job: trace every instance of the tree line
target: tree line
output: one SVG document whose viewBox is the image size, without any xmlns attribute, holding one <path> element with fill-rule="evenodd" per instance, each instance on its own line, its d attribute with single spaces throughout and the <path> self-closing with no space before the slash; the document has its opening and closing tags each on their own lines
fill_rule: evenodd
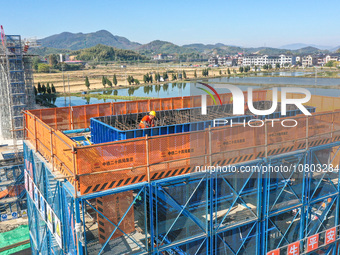
<svg viewBox="0 0 340 255">
<path fill-rule="evenodd" d="M 34 85 L 34 94 L 37 95 L 38 93 L 41 94 L 55 94 L 56 92 L 56 90 L 53 83 L 52 82 L 51 87 L 49 83 L 48 82 L 45 87 L 45 84 L 43 84 L 41 85 L 39 81 L 38 84 L 37 89 Z"/>
<path fill-rule="evenodd" d="M 119 49 L 112 47 L 99 44 L 93 47 L 75 51 L 71 52 L 71 55 L 76 55 L 76 59 L 86 61 L 115 61 L 119 60 L 126 61 L 140 60 L 144 60 L 148 59 L 144 56 L 131 50 L 127 50 Z"/>
</svg>

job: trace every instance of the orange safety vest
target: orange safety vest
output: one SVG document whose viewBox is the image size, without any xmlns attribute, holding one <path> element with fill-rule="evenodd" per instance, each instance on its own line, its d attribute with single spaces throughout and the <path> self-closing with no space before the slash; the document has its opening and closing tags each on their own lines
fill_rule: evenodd
<svg viewBox="0 0 340 255">
<path fill-rule="evenodd" d="M 140 128 L 145 128 L 152 127 L 156 126 L 154 124 L 154 120 L 149 117 L 151 116 L 147 115 L 143 117 L 139 125 Z"/>
</svg>

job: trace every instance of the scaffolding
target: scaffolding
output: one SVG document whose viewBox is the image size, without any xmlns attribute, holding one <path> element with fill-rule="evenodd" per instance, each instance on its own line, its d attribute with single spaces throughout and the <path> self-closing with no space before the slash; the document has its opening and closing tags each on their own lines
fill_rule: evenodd
<svg viewBox="0 0 340 255">
<path fill-rule="evenodd" d="M 24 172 L 22 144 L 21 140 L 24 138 L 24 126 L 23 111 L 27 109 L 33 109 L 35 101 L 34 96 L 33 85 L 32 56 L 27 54 L 28 46 L 24 46 L 22 41 L 20 35 L 5 35 L 1 25 L 1 31 L 0 60 L 0 141 L 1 148 L 0 155 L 0 212 L 2 220 L 13 219 L 18 217 L 27 215 L 26 204 L 26 193 L 24 187 Z"/>
<path fill-rule="evenodd" d="M 24 169 L 23 165 L 11 165 L 13 166 L 0 167 L 0 213 L 2 217 L 2 220 L 6 219 L 17 218 L 24 214 L 26 217 L 26 193 L 24 187 Z"/>
<path fill-rule="evenodd" d="M 23 54 L 21 38 L 20 35 L 4 35 L 3 31 L 1 31 L 2 43 L 2 47 L 0 47 L 0 109 L 1 107 L 0 116 L 0 136 L 3 139 L 13 139 L 15 144 L 17 139 L 23 139 L 24 128 L 23 123 L 23 116 L 22 112 L 26 109 L 32 109 L 34 105 L 33 77 L 31 57 Z"/>
<path fill-rule="evenodd" d="M 304 254 L 310 251 L 311 240 L 318 239 L 312 248 L 321 254 L 339 254 L 339 231 L 340 191 L 338 166 L 340 162 L 340 112 L 336 107 L 340 105 L 340 98 L 313 96 L 308 105 L 315 107 L 317 112 L 308 117 L 300 115 L 291 117 L 298 121 L 297 127 L 287 130 L 281 127 L 272 128 L 270 121 L 262 127 L 224 126 L 175 134 L 168 134 L 83 146 L 76 143 L 61 131 L 89 128 L 91 118 L 112 115 L 127 115 L 153 110 L 158 111 L 200 107 L 200 97 L 191 97 L 145 100 L 27 111 L 25 113 L 26 140 L 24 144 L 24 155 L 26 162 L 25 184 L 28 191 L 28 209 L 32 254 L 253 254 L 262 255 L 275 253 L 278 249 L 283 255 L 294 246 Z M 233 166 L 232 171 L 203 171 L 208 166 Z M 257 101 L 271 100 L 271 95 L 265 91 L 259 91 L 254 93 Z M 285 167 L 302 171 L 286 171 L 269 172 L 268 168 Z M 314 165 L 321 165 L 325 171 L 306 171 Z M 230 94 L 220 95 L 224 104 L 230 104 Z M 213 105 L 213 101 L 208 101 L 207 105 Z M 333 240 L 328 239 L 333 232 Z"/>
<path fill-rule="evenodd" d="M 21 217 L 27 217 L 26 192 L 24 186 L 24 173 L 23 156 L 23 152 L 16 152 L 14 148 L 6 146 L 4 151 L 0 150 L 0 211 L 1 221 L 4 221 Z"/>
</svg>

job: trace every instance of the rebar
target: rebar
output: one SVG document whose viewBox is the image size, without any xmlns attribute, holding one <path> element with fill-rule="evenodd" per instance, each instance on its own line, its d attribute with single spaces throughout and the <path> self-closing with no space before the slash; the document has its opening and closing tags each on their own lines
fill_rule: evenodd
<svg viewBox="0 0 340 255">
<path fill-rule="evenodd" d="M 222 105 L 209 106 L 207 109 L 207 115 L 201 115 L 201 109 L 199 108 L 182 109 L 158 111 L 155 120 L 154 119 L 155 126 L 164 126 L 180 124 L 197 122 L 210 120 L 232 116 L 233 108 L 231 104 L 226 104 Z M 119 115 L 100 117 L 97 119 L 111 126 L 123 131 L 127 130 L 138 129 L 140 121 L 144 116 L 149 113 L 145 112 L 143 113 L 137 113 L 133 114 Z M 269 101 L 260 101 L 258 102 L 254 102 L 254 107 L 259 110 L 269 109 L 273 103 Z M 295 105 L 288 105 L 286 110 L 291 110 L 296 109 Z M 280 102 L 276 110 L 277 112 L 280 108 Z M 252 114 L 249 110 L 245 114 Z"/>
</svg>

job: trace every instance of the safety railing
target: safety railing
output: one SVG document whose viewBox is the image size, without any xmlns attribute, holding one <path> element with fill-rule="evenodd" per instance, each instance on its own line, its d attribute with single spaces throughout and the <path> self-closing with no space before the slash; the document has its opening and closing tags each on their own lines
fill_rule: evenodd
<svg viewBox="0 0 340 255">
<path fill-rule="evenodd" d="M 25 121 L 26 137 L 32 145 L 52 166 L 53 170 L 63 174 L 62 178 L 67 178 L 81 194 L 85 194 L 127 185 L 184 174 L 196 171 L 196 166 L 213 165 L 229 165 L 265 157 L 329 143 L 340 141 L 340 111 L 313 114 L 313 116 L 298 116 L 277 120 L 253 121 L 244 125 L 217 127 L 195 132 L 139 138 L 88 146 L 78 146 L 68 137 L 59 130 L 85 128 L 89 123 L 90 118 L 107 115 L 132 113 L 138 111 L 167 109 L 167 107 L 178 108 L 200 106 L 200 97 L 177 98 L 150 100 L 143 100 L 132 102 L 113 103 L 85 106 L 25 111 Z M 260 92 L 257 96 L 257 100 L 264 100 L 267 94 Z M 226 94 L 222 96 L 224 103 L 230 102 L 230 95 Z M 282 123 L 288 126 L 297 125 L 294 127 L 285 127 Z M 208 105 L 214 103 L 209 101 Z"/>
</svg>

